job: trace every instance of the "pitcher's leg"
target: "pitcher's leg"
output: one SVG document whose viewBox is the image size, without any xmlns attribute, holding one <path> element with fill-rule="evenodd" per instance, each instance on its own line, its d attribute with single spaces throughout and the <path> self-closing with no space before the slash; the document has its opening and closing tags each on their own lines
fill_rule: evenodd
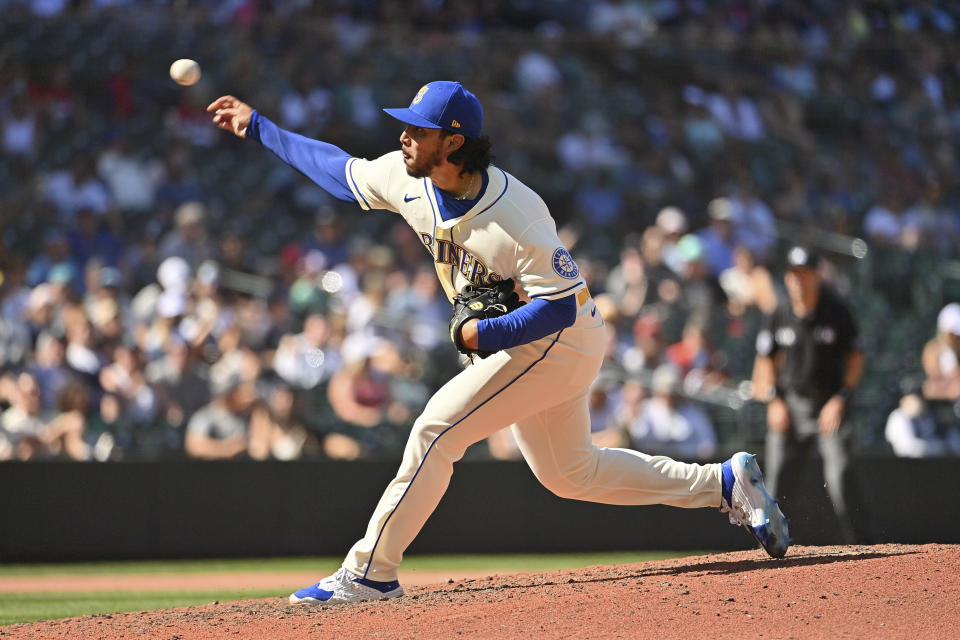
<svg viewBox="0 0 960 640">
<path fill-rule="evenodd" d="M 461 458 L 466 448 L 519 419 L 540 410 L 555 400 L 542 392 L 557 375 L 549 363 L 543 361 L 543 347 L 525 346 L 507 353 L 501 352 L 470 366 L 445 385 L 431 398 L 411 433 L 398 474 L 386 489 L 369 523 L 365 536 L 352 547 L 342 566 L 352 573 L 371 580 L 386 581 L 394 580 L 404 552 L 438 504 L 448 486 L 454 463 Z"/>
<path fill-rule="evenodd" d="M 539 481 L 554 493 L 562 497 L 610 504 L 629 505 L 664 504 L 688 508 L 721 506 L 721 465 L 684 463 L 662 456 L 653 456 L 629 449 L 597 448 L 590 440 L 587 395 L 585 391 L 570 400 L 531 416 L 515 424 L 513 428 L 521 452 Z"/>
<path fill-rule="evenodd" d="M 350 572 L 372 580 L 387 581 L 396 579 L 396 568 L 402 560 L 402 554 L 435 508 L 448 486 L 454 462 L 459 459 L 468 444 L 455 450 L 452 446 L 436 447 L 432 452 L 430 464 L 422 464 L 443 429 L 450 426 L 427 418 L 425 413 L 416 422 L 407 442 L 402 461 L 396 476 L 388 485 L 379 501 L 369 522 L 364 536 L 349 551 L 342 566 Z M 397 519 L 392 518 L 401 502 L 405 508 L 405 514 Z M 376 548 L 377 562 L 370 562 Z M 410 483 L 416 478 L 417 482 L 415 489 Z"/>
</svg>

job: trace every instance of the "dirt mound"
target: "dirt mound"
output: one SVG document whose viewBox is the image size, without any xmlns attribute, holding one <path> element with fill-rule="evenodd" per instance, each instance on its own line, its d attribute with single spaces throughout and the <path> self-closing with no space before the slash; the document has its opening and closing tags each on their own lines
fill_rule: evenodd
<svg viewBox="0 0 960 640">
<path fill-rule="evenodd" d="M 847 547 L 795 547 L 783 561 L 769 560 L 760 550 L 577 570 L 464 579 L 443 584 L 411 587 L 401 599 L 332 607 L 289 606 L 284 599 L 256 600 L 159 611 L 104 615 L 1 627 L 0 638 L 75 638 L 112 640 L 116 638 L 179 640 L 254 638 L 286 639 L 341 638 L 525 638 L 745 638 L 954 638 L 960 623 L 960 545 L 881 545 Z"/>
</svg>

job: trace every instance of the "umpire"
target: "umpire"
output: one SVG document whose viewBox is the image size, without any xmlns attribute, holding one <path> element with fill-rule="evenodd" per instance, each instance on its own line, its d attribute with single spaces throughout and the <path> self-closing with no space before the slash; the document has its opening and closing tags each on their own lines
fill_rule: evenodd
<svg viewBox="0 0 960 640">
<path fill-rule="evenodd" d="M 768 402 L 767 416 L 766 465 L 767 486 L 774 497 L 790 497 L 796 489 L 789 482 L 799 477 L 800 468 L 809 457 L 815 442 L 823 461 L 825 482 L 845 543 L 855 543 L 858 536 L 851 517 L 852 493 L 844 420 L 850 398 L 863 372 L 863 354 L 857 345 L 858 331 L 852 314 L 836 293 L 823 283 L 817 269 L 819 259 L 811 250 L 796 245 L 787 254 L 787 271 L 784 278 L 788 296 L 767 319 L 757 338 L 753 383 L 757 399 Z"/>
</svg>

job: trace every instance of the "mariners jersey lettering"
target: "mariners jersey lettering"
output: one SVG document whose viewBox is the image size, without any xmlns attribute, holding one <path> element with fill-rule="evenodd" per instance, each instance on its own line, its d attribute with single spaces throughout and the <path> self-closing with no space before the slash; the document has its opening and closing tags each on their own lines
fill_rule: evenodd
<svg viewBox="0 0 960 640">
<path fill-rule="evenodd" d="M 494 166 L 487 169 L 488 185 L 486 191 L 473 208 L 458 218 L 443 221 L 432 182 L 427 178 L 414 178 L 407 175 L 401 151 L 394 151 L 374 160 L 352 159 L 346 165 L 347 182 L 363 210 L 386 210 L 399 213 L 416 232 L 424 246 L 432 255 L 445 290 L 450 298 L 469 283 L 480 284 L 514 277 L 529 297 L 551 299 L 564 297 L 580 291 L 585 285 L 574 262 L 557 236 L 555 223 L 542 199 L 534 192 L 511 175 Z"/>
</svg>

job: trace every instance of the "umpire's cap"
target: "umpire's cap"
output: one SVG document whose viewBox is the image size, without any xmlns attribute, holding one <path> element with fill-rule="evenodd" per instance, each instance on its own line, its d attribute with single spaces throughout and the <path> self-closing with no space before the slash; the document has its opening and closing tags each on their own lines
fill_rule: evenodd
<svg viewBox="0 0 960 640">
<path fill-rule="evenodd" d="M 385 112 L 404 123 L 424 128 L 445 129 L 454 133 L 459 133 L 469 138 L 477 138 L 481 136 L 483 125 L 483 109 L 477 97 L 462 86 L 459 82 L 447 81 L 434 81 L 422 87 L 413 99 L 409 107 L 384 109 Z"/>
<path fill-rule="evenodd" d="M 810 249 L 803 246 L 794 246 L 789 251 L 787 255 L 787 265 L 789 269 L 802 268 L 817 269 L 819 262 L 819 256 Z"/>
</svg>

